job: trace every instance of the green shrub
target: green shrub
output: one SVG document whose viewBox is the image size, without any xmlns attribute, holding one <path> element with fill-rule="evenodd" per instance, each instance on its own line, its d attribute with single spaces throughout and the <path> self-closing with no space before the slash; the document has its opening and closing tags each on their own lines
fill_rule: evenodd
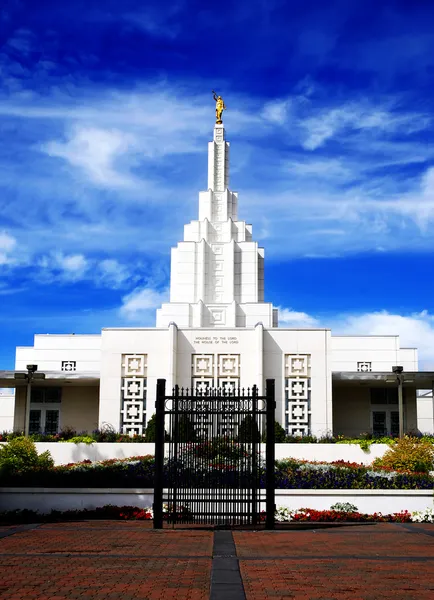
<svg viewBox="0 0 434 600">
<path fill-rule="evenodd" d="M 197 433 L 195 429 L 194 425 L 188 414 L 184 413 L 180 416 L 178 423 L 178 442 L 197 442 Z"/>
<path fill-rule="evenodd" d="M 424 473 L 433 470 L 434 452 L 434 447 L 431 441 L 405 436 L 388 449 L 386 453 L 381 458 L 377 458 L 373 463 L 374 467 L 390 468 L 396 470 Z"/>
<path fill-rule="evenodd" d="M 358 507 L 348 502 L 338 502 L 330 507 L 330 510 L 333 510 L 338 512 L 351 513 L 358 512 Z"/>
<path fill-rule="evenodd" d="M 275 436 L 275 443 L 285 443 L 287 440 L 287 436 L 285 431 L 283 427 L 276 421 L 274 422 Z M 264 443 L 266 442 L 267 438 L 266 432 L 263 433 L 261 441 Z"/>
<path fill-rule="evenodd" d="M 48 450 L 38 455 L 35 444 L 31 439 L 24 437 L 16 437 L 0 448 L 0 474 L 12 474 L 29 471 L 36 469 L 47 469 L 53 466 L 54 462 Z"/>
<path fill-rule="evenodd" d="M 74 444 L 83 443 L 89 445 L 90 445 L 96 442 L 95 441 L 92 436 L 86 435 L 80 435 L 67 439 L 63 440 L 59 440 L 62 442 L 69 443 L 76 443 Z"/>
<path fill-rule="evenodd" d="M 285 442 L 286 438 L 286 433 L 284 428 L 276 421 L 275 422 L 274 426 L 275 430 L 275 442 L 277 443 L 281 443 Z"/>
<path fill-rule="evenodd" d="M 251 415 L 247 414 L 245 418 L 241 422 L 239 426 L 238 431 L 237 441 L 240 443 L 254 443 L 260 442 L 260 434 L 258 426 L 255 418 Z"/>
</svg>

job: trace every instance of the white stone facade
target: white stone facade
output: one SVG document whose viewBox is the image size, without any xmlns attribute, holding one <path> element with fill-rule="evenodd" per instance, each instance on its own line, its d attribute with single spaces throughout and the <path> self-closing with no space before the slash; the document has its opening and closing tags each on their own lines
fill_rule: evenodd
<svg viewBox="0 0 434 600">
<path fill-rule="evenodd" d="M 425 432 L 433 430 L 432 396 L 416 399 L 418 362 L 416 349 L 401 348 L 399 336 L 333 336 L 329 329 L 291 329 L 278 327 L 276 310 L 271 303 L 264 303 L 264 251 L 253 239 L 251 226 L 238 219 L 238 194 L 229 190 L 229 148 L 223 125 L 216 125 L 208 151 L 208 190 L 199 194 L 199 218 L 185 226 L 183 240 L 172 250 L 170 300 L 157 311 L 156 328 L 103 329 L 100 335 L 36 335 L 33 347 L 17 348 L 16 369 L 26 371 L 26 364 L 36 364 L 47 379 L 36 386 L 60 387 L 57 401 L 53 392 L 36 394 L 31 406 L 33 426 L 39 414 L 42 428 L 58 412 L 57 426 L 88 430 L 106 425 L 130 435 L 143 433 L 154 411 L 157 378 L 166 379 L 168 391 L 176 384 L 185 388 L 247 388 L 257 384 L 261 395 L 267 379 L 275 379 L 277 408 L 276 417 L 290 435 L 323 435 L 329 433 L 355 435 L 383 427 L 385 433 L 392 433 L 396 424 L 396 385 L 387 383 L 386 374 L 397 364 L 413 375 L 414 382 L 407 385 L 405 401 L 405 424 L 407 431 L 422 427 Z M 25 429 L 25 387 L 17 387 L 13 428 Z M 428 373 L 421 385 L 426 389 L 433 386 Z M 418 416 L 420 402 L 423 415 Z"/>
<path fill-rule="evenodd" d="M 260 321 L 266 327 L 277 326 L 277 311 L 270 303 L 264 303 L 264 250 L 252 239 L 252 226 L 238 220 L 238 194 L 229 190 L 229 144 L 225 139 L 224 125 L 216 125 L 214 129 L 214 140 L 209 143 L 208 158 L 208 190 L 199 193 L 199 218 L 184 227 L 184 240 L 171 250 L 171 268 L 170 303 L 164 304 L 157 312 L 157 327 L 166 327 L 173 321 L 181 328 L 193 327 L 222 328 L 254 327 Z"/>
</svg>

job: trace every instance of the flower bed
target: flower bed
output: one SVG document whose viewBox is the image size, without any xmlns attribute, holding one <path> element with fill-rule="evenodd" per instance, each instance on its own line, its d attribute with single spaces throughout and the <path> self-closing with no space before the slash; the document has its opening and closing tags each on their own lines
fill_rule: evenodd
<svg viewBox="0 0 434 600">
<path fill-rule="evenodd" d="M 284 507 L 278 507 L 275 514 L 275 519 L 277 523 L 294 522 L 365 522 L 434 523 L 434 509 L 413 512 L 405 511 L 389 514 L 376 513 L 366 514 L 358 512 L 356 507 L 351 505 L 342 505 L 336 509 L 320 510 L 305 508 L 290 510 Z M 48 514 L 42 514 L 37 511 L 27 510 L 20 510 L 8 511 L 0 513 L 0 523 L 24 523 L 47 522 L 103 519 L 107 520 L 153 520 L 153 510 L 149 507 L 144 508 L 129 506 L 119 506 L 106 505 L 100 508 L 76 510 L 52 511 Z M 192 516 L 182 507 L 178 507 L 177 518 L 180 522 L 184 519 L 192 520 Z M 170 520 L 173 514 L 169 506 L 165 505 L 163 515 L 166 520 Z M 265 512 L 261 512 L 261 520 L 265 521 Z"/>
<path fill-rule="evenodd" d="M 285 507 L 278 507 L 275 514 L 275 521 L 280 522 L 396 522 L 400 523 L 413 522 L 423 522 L 434 523 L 434 510 L 429 508 L 422 511 L 415 511 L 413 512 L 405 511 L 389 514 L 383 514 L 380 512 L 369 514 L 360 513 L 355 506 L 346 503 L 333 507 L 329 510 L 318 510 L 307 508 L 302 508 L 295 510 L 290 510 Z M 265 519 L 265 513 L 262 518 Z"/>
<path fill-rule="evenodd" d="M 86 460 L 81 462 L 52 467 L 47 469 L 34 469 L 30 471 L 6 474 L 1 479 L 2 486 L 25 487 L 60 487 L 83 488 L 90 487 L 97 488 L 114 487 L 151 488 L 154 484 L 155 461 L 152 455 L 131 457 L 124 459 L 113 459 L 102 461 L 94 461 Z"/>
<path fill-rule="evenodd" d="M 422 489 L 434 489 L 434 478 L 430 474 L 420 473 L 413 473 L 388 469 L 368 467 L 364 465 L 342 461 L 337 461 L 330 463 L 299 461 L 292 459 L 277 461 L 276 474 L 276 489 Z"/>
<path fill-rule="evenodd" d="M 110 430 L 95 430 L 90 433 L 86 432 L 77 432 L 71 429 L 66 429 L 56 434 L 37 433 L 26 436 L 34 442 L 55 443 L 82 443 L 86 444 L 101 443 L 139 443 L 154 442 L 154 436 L 138 435 L 132 436 L 114 431 Z M 18 437 L 24 436 L 23 432 L 18 431 L 12 432 L 4 431 L 0 433 L 0 442 L 7 442 Z"/>
<path fill-rule="evenodd" d="M 330 463 L 311 462 L 291 459 L 276 462 L 276 489 L 315 489 L 422 490 L 434 490 L 434 477 L 429 474 L 414 473 L 369 467 L 360 464 L 341 461 Z M 4 474 L 1 479 L 1 486 L 23 487 L 80 488 L 152 488 L 154 483 L 154 456 L 148 455 L 92 462 L 86 461 L 48 468 L 38 468 L 23 472 Z M 190 469 L 187 474 L 188 467 L 183 467 L 186 471 L 188 487 L 211 486 L 239 487 L 244 484 L 236 471 L 223 469 L 218 457 L 213 457 L 210 462 L 203 461 L 202 470 Z M 172 465 L 167 463 L 165 467 L 165 485 L 169 484 Z M 261 467 L 259 487 L 265 487 L 265 469 Z"/>
<path fill-rule="evenodd" d="M 153 429 L 145 435 L 134 435 L 132 436 L 120 433 L 110 429 L 78 432 L 72 429 L 65 429 L 54 435 L 43 433 L 33 434 L 29 436 L 34 442 L 54 443 L 58 442 L 81 443 L 87 444 L 100 443 L 143 443 L 155 441 L 155 433 Z M 388 436 L 376 437 L 364 432 L 360 437 L 354 438 L 341 435 L 335 436 L 331 434 L 320 436 L 280 436 L 276 441 L 283 444 L 352 444 L 359 445 L 367 451 L 372 444 L 384 444 L 391 445 L 397 442 L 399 438 Z M 23 432 L 12 432 L 4 431 L 0 433 L 0 442 L 7 442 L 19 436 L 23 436 Z M 426 440 L 434 443 L 434 435 L 422 435 L 414 434 L 414 439 L 422 440 Z"/>
</svg>

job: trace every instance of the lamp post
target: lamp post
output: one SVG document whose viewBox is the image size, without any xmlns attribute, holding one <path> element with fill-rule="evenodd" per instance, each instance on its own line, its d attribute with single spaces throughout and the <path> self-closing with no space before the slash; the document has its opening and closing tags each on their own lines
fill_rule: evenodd
<svg viewBox="0 0 434 600">
<path fill-rule="evenodd" d="M 404 434 L 404 424 L 403 401 L 403 380 L 404 382 L 403 367 L 401 366 L 393 366 L 392 369 L 393 373 L 395 373 L 398 386 L 398 401 L 399 423 L 399 439 L 403 438 Z"/>
<path fill-rule="evenodd" d="M 27 373 L 15 373 L 14 376 L 15 379 L 22 379 L 26 380 L 27 384 L 26 395 L 25 412 L 24 433 L 27 437 L 29 433 L 30 403 L 31 405 L 31 389 L 32 383 L 34 379 L 45 379 L 45 373 L 36 373 L 38 366 L 33 364 L 28 364 L 30 365 L 26 365 Z"/>
</svg>

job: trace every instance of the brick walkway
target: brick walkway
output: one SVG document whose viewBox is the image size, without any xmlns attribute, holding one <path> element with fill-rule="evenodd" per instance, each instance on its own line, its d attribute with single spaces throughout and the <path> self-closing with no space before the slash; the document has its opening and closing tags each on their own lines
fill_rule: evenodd
<svg viewBox="0 0 434 600">
<path fill-rule="evenodd" d="M 266 532 L 243 531 L 217 532 L 196 529 L 153 531 L 149 522 L 121 522 L 96 521 L 92 522 L 50 524 L 36 526 L 0 526 L 0 600 L 100 600 L 104 599 L 141 600 L 219 600 L 265 600 L 269 599 L 324 600 L 374 600 L 393 598 L 399 600 L 432 600 L 434 596 L 434 526 L 386 524 L 319 529 Z"/>
<path fill-rule="evenodd" d="M 261 532 L 235 532 L 234 535 L 246 597 L 250 600 L 279 599 L 316 600 L 376 600 L 380 599 L 411 600 L 434 600 L 434 525 L 414 525 L 378 524 L 309 531 Z"/>
</svg>

